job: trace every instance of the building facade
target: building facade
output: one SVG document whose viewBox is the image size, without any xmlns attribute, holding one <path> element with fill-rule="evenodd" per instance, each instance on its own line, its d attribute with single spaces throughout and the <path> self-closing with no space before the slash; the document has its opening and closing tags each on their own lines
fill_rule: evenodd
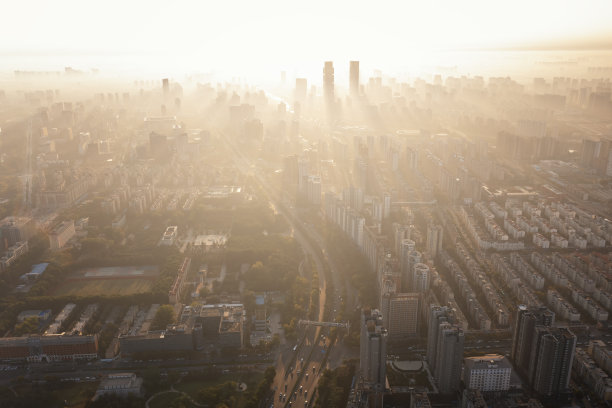
<svg viewBox="0 0 612 408">
<path fill-rule="evenodd" d="M 512 368 L 508 360 L 502 355 L 491 354 L 482 356 L 465 358 L 464 363 L 464 380 L 465 386 L 469 389 L 484 391 L 507 391 L 510 387 L 510 381 Z"/>
</svg>

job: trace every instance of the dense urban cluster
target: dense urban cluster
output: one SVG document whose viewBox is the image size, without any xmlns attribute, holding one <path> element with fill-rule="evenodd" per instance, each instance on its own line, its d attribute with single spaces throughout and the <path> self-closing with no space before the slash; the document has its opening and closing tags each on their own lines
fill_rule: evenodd
<svg viewBox="0 0 612 408">
<path fill-rule="evenodd" d="M 612 307 L 612 105 L 610 78 L 601 78 L 586 61 L 571 67 L 576 76 L 526 78 L 461 76 L 450 73 L 408 79 L 392 78 L 378 71 L 365 79 L 358 61 L 349 62 L 347 87 L 337 81 L 333 61 L 323 62 L 322 86 L 282 73 L 280 83 L 265 89 L 238 81 L 213 83 L 210 78 L 193 76 L 183 83 L 168 79 L 112 80 L 91 72 L 15 72 L 14 85 L 0 93 L 0 383 L 11 406 L 27 402 L 27 394 L 47 395 L 52 406 L 116 406 L 341 407 L 480 407 L 603 406 L 612 400 L 612 329 L 608 323 Z"/>
</svg>

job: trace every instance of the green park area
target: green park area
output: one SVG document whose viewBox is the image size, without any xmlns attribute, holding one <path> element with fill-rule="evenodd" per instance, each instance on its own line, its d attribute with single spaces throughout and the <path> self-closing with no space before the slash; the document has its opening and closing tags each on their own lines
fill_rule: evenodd
<svg viewBox="0 0 612 408">
<path fill-rule="evenodd" d="M 89 280 L 70 280 L 60 283 L 50 294 L 56 296 L 72 295 L 79 296 L 119 295 L 129 295 L 150 292 L 154 284 L 153 280 L 145 278 L 123 278 L 119 279 Z"/>
</svg>

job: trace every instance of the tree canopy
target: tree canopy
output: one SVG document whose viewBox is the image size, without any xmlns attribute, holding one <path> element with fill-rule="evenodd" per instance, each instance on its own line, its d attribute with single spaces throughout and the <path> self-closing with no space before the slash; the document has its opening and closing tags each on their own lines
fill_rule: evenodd
<svg viewBox="0 0 612 408">
<path fill-rule="evenodd" d="M 151 330 L 161 330 L 166 328 L 170 324 L 174 322 L 174 308 L 170 305 L 162 305 L 158 309 L 154 318 L 151 324 Z"/>
</svg>

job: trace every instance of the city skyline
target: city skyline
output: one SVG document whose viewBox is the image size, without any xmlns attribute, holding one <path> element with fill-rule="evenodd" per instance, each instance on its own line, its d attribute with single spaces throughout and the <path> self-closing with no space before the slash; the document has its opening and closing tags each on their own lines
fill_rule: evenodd
<svg viewBox="0 0 612 408">
<path fill-rule="evenodd" d="M 170 408 L 434 408 L 603 408 L 612 405 L 612 25 L 612 3 L 601 1 L 406 1 L 264 2 L 58 1 L 27 0 L 9 5 L 0 33 L 0 406 L 30 408 Z"/>
<path fill-rule="evenodd" d="M 457 66 L 461 73 L 482 74 L 501 58 L 509 69 L 513 59 L 502 55 L 546 53 L 556 56 L 555 52 L 600 53 L 609 61 L 612 48 L 612 30 L 607 23 L 612 19 L 612 6 L 606 1 L 527 2 L 497 3 L 483 1 L 455 2 L 385 2 L 373 7 L 346 1 L 327 3 L 313 2 L 301 7 L 281 1 L 212 3 L 188 2 L 170 8 L 155 2 L 106 3 L 91 10 L 80 2 L 64 1 L 57 4 L 32 0 L 16 3 L 9 8 L 7 21 L 0 30 L 0 71 L 21 69 L 52 70 L 68 66 L 80 70 L 96 68 L 113 75 L 167 75 L 179 77 L 196 73 L 215 73 L 224 80 L 239 77 L 271 83 L 278 81 L 280 71 L 284 70 L 292 77 L 307 77 L 311 83 L 320 81 L 318 61 L 331 60 L 343 66 L 351 60 L 362 60 L 362 75 L 376 69 L 394 75 L 404 72 L 419 73 L 437 66 Z M 29 18 L 28 30 L 24 30 L 18 23 L 26 14 Z M 338 70 L 342 77 L 349 74 Z M 29 10 L 37 10 L 36 14 L 29 14 Z"/>
</svg>

